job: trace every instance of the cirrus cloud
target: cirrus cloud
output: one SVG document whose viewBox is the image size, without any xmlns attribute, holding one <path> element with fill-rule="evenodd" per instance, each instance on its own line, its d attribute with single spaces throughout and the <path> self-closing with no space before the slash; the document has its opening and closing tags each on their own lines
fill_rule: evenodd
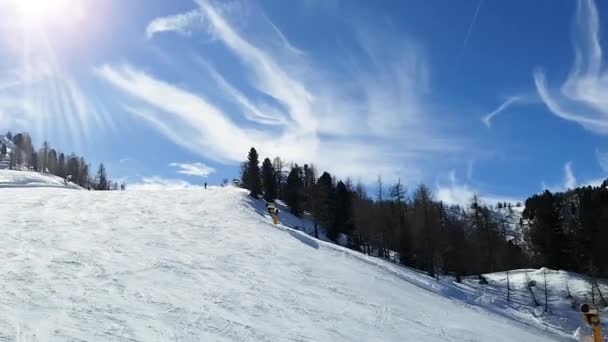
<svg viewBox="0 0 608 342">
<path fill-rule="evenodd" d="M 191 176 L 196 176 L 205 178 L 217 171 L 212 167 L 200 162 L 192 163 L 178 163 L 174 162 L 169 164 L 170 168 L 171 167 L 179 168 L 178 173 Z"/>
<path fill-rule="evenodd" d="M 143 177 L 139 182 L 128 185 L 127 190 L 175 190 L 191 188 L 198 188 L 201 186 L 194 185 L 184 180 L 180 179 L 175 179 L 165 178 L 157 176 L 150 177 Z"/>
<path fill-rule="evenodd" d="M 314 162 L 318 168 L 331 170 L 341 177 L 350 176 L 370 183 L 380 174 L 391 177 L 401 175 L 404 181 L 420 181 L 422 164 L 431 160 L 441 162 L 446 156 L 460 153 L 465 147 L 465 141 L 446 135 L 444 126 L 427 103 L 427 96 L 431 90 L 429 72 L 424 51 L 415 41 L 398 36 L 386 36 L 395 42 L 394 48 L 376 47 L 378 32 L 358 28 L 355 40 L 360 58 L 342 69 L 325 65 L 309 53 L 291 44 L 286 36 L 261 11 L 246 18 L 255 21 L 256 32 L 232 24 L 247 25 L 238 6 L 227 10 L 218 4 L 200 0 L 197 9 L 181 14 L 158 18 L 150 22 L 146 31 L 151 41 L 160 32 L 171 32 L 188 37 L 198 34 L 211 38 L 209 44 L 219 45 L 239 62 L 229 66 L 244 76 L 244 82 L 234 82 L 221 67 L 223 63 L 201 55 L 195 57 L 195 65 L 202 66 L 202 75 L 215 85 L 214 91 L 223 93 L 221 99 L 207 92 L 172 84 L 130 64 L 116 65 L 108 64 L 95 68 L 96 75 L 131 97 L 131 102 L 123 109 L 147 122 L 176 143 L 220 163 L 239 163 L 250 146 L 255 146 L 261 155 L 278 155 L 292 162 Z M 222 98 L 237 106 L 222 106 Z M 348 55 L 353 51 L 343 51 Z"/>
<path fill-rule="evenodd" d="M 578 0 L 575 25 L 577 36 L 574 42 L 575 60 L 569 75 L 558 91 L 554 91 L 548 83 L 545 71 L 539 67 L 534 73 L 534 82 L 539 96 L 552 113 L 563 119 L 578 123 L 587 130 L 602 134 L 608 134 L 608 77 L 608 73 L 602 66 L 603 55 L 599 37 L 600 25 L 598 11 L 594 0 Z"/>
</svg>

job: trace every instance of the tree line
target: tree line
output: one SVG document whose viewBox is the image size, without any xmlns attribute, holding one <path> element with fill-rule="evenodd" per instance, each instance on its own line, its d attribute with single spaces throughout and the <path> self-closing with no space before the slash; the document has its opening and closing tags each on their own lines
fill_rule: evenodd
<svg viewBox="0 0 608 342">
<path fill-rule="evenodd" d="M 476 195 L 468 206 L 448 206 L 436 200 L 428 187 L 421 183 L 410 196 L 399 180 L 386 188 L 379 177 L 376 196 L 369 196 L 362 184 L 355 185 L 348 179 L 339 181 L 328 172 L 323 172 L 317 179 L 317 171 L 313 165 L 286 164 L 278 157 L 272 159 L 264 158 L 261 168 L 257 151 L 252 147 L 241 169 L 241 183 L 254 197 L 263 196 L 266 201 L 283 200 L 294 215 L 301 216 L 306 212 L 310 214 L 315 224 L 323 227 L 330 239 L 364 253 L 390 259 L 408 266 L 424 270 L 430 275 L 451 274 L 459 280 L 464 276 L 524 267 L 529 264 L 530 259 L 520 241 L 514 237 L 513 226 L 521 226 L 521 222 L 512 222 L 513 204 L 501 203 L 495 207 L 482 204 Z"/>
<path fill-rule="evenodd" d="M 3 136 L 15 146 L 10 149 L 4 142 L 0 142 L 0 160 L 8 160 L 8 165 L 10 169 L 18 169 L 23 168 L 35 171 L 56 175 L 88 189 L 101 190 L 116 190 L 120 188 L 124 189 L 125 185 L 114 182 L 109 179 L 106 169 L 103 163 L 99 165 L 94 175 L 92 175 L 91 165 L 84 158 L 73 153 L 66 154 L 51 147 L 49 143 L 45 141 L 39 149 L 35 148 L 29 133 L 24 132 L 13 135 L 10 131 Z"/>
<path fill-rule="evenodd" d="M 608 240 L 608 181 L 604 181 L 600 186 L 590 186 L 580 187 L 563 192 L 552 193 L 548 190 L 540 194 L 534 195 L 526 200 L 522 219 L 526 228 L 524 236 L 530 249 L 531 258 L 534 263 L 556 269 L 566 269 L 594 276 L 608 277 L 608 255 L 605 251 Z"/>
</svg>

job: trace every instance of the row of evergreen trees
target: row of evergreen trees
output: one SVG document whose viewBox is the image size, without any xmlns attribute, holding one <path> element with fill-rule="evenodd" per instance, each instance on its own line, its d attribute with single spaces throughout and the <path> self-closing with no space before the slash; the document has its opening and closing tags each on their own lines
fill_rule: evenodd
<svg viewBox="0 0 608 342">
<path fill-rule="evenodd" d="M 116 182 L 112 182 L 108 177 L 106 169 L 103 163 L 98 166 L 95 176 L 91 176 L 91 167 L 83 157 L 78 156 L 73 153 L 67 155 L 52 148 L 49 143 L 45 141 L 37 151 L 32 142 L 30 135 L 26 132 L 19 133 L 13 136 L 12 132 L 7 132 L 4 137 L 14 144 L 14 148 L 8 153 L 9 149 L 4 143 L 0 143 L 0 159 L 9 159 L 9 168 L 14 169 L 21 167 L 37 171 L 52 174 L 64 178 L 71 178 L 71 181 L 85 188 L 99 190 L 117 190 L 119 186 Z M 124 184 L 120 186 L 124 189 Z"/>
<path fill-rule="evenodd" d="M 598 187 L 588 186 L 554 194 L 548 191 L 532 196 L 526 200 L 523 215 L 524 222 L 527 227 L 525 237 L 530 247 L 533 261 L 538 264 L 542 264 L 555 269 L 565 269 L 588 274 L 592 276 L 608 277 L 608 255 L 605 250 L 608 242 L 608 182 L 604 181 L 602 185 Z"/>
<path fill-rule="evenodd" d="M 511 229 L 515 222 L 509 222 L 509 212 L 513 214 L 512 204 L 500 203 L 500 209 L 482 205 L 476 196 L 467 208 L 456 206 L 448 207 L 434 199 L 429 188 L 421 184 L 409 198 L 400 180 L 391 186 L 386 197 L 384 186 L 379 178 L 377 196 L 370 198 L 361 184 L 354 186 L 350 180 L 337 180 L 326 171 L 317 179 L 315 167 L 306 164 L 302 167 L 294 164 L 284 171 L 285 164 L 277 156 L 272 163 L 269 158 L 265 158 L 260 169 L 258 153 L 253 147 L 249 153 L 247 161 L 242 164 L 242 186 L 250 190 L 253 196 L 263 195 L 266 202 L 278 198 L 286 202 L 293 214 L 300 216 L 305 212 L 310 213 L 315 223 L 324 227 L 329 238 L 345 240 L 349 247 L 368 254 L 393 259 L 406 265 L 424 270 L 433 275 L 441 273 L 457 275 L 458 280 L 461 276 L 523 267 L 529 263 L 526 253 L 513 236 Z"/>
<path fill-rule="evenodd" d="M 249 152 L 247 161 L 243 163 L 241 173 L 241 183 L 243 187 L 250 190 L 252 196 L 257 197 L 262 194 L 266 201 L 271 202 L 278 198 L 282 200 L 289 206 L 292 213 L 300 218 L 306 212 L 311 214 L 315 222 L 315 229 L 320 224 L 325 228 L 329 237 L 335 240 L 342 234 L 348 235 L 352 233 L 354 228 L 352 208 L 353 192 L 350 182 L 335 181 L 329 173 L 325 172 L 317 179 L 314 166 L 306 164 L 302 166 L 293 163 L 286 171 L 284 162 L 277 156 L 272 162 L 268 157 L 264 159 L 260 168 L 259 156 L 254 147 Z M 314 229 L 317 237 L 318 237 L 318 230 Z"/>
<path fill-rule="evenodd" d="M 419 185 L 410 196 L 400 181 L 386 188 L 379 178 L 376 196 L 369 196 L 361 184 L 355 186 L 348 180 L 336 180 L 326 171 L 319 178 L 313 165 L 290 165 L 287 169 L 281 158 L 265 159 L 260 169 L 257 151 L 252 148 L 242 168 L 242 183 L 254 196 L 263 195 L 268 202 L 278 198 L 286 202 L 296 216 L 301 216 L 305 212 L 311 214 L 316 224 L 323 226 L 332 240 L 347 236 L 350 247 L 372 255 L 394 259 L 406 265 L 424 270 L 433 275 L 441 273 L 453 274 L 458 277 L 518 268 L 546 266 L 551 268 L 569 270 L 594 276 L 608 277 L 608 255 L 604 251 L 608 236 L 608 180 L 598 187 L 587 186 L 555 194 L 548 191 L 532 196 L 526 200 L 522 216 L 516 215 L 513 208 L 522 204 L 498 203 L 495 207 L 482 204 L 477 196 L 473 196 L 467 206 L 448 206 L 434 199 L 431 191 L 424 185 Z"/>
</svg>

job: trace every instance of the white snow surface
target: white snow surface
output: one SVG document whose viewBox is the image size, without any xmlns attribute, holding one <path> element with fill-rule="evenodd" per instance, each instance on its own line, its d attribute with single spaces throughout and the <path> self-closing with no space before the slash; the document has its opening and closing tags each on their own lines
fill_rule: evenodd
<svg viewBox="0 0 608 342">
<path fill-rule="evenodd" d="M 164 191 L 93 192 L 43 188 L 0 189 L 0 195 L 10 201 L 0 201 L 0 226 L 3 230 L 0 247 L 0 341 L 386 341 L 546 341 L 567 340 L 564 336 L 512 318 L 507 311 L 491 310 L 467 300 L 463 290 L 449 282 L 437 281 L 422 274 L 321 241 L 281 225 L 274 226 L 264 211 L 262 202 L 251 199 L 245 191 L 229 187 Z"/>
<path fill-rule="evenodd" d="M 63 178 L 54 175 L 41 173 L 32 171 L 6 170 L 0 170 L 0 188 L 34 188 L 45 187 L 58 188 L 79 189 L 83 189 L 76 184 L 70 182 L 66 184 Z"/>
</svg>

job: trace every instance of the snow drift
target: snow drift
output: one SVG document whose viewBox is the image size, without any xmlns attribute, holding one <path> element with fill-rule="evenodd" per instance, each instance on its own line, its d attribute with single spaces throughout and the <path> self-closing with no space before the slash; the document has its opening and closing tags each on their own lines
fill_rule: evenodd
<svg viewBox="0 0 608 342">
<path fill-rule="evenodd" d="M 70 182 L 66 183 L 63 178 L 54 175 L 41 173 L 32 171 L 4 170 L 0 170 L 0 188 L 22 188 L 45 187 L 57 188 L 78 189 L 83 189 L 76 184 Z"/>
</svg>

